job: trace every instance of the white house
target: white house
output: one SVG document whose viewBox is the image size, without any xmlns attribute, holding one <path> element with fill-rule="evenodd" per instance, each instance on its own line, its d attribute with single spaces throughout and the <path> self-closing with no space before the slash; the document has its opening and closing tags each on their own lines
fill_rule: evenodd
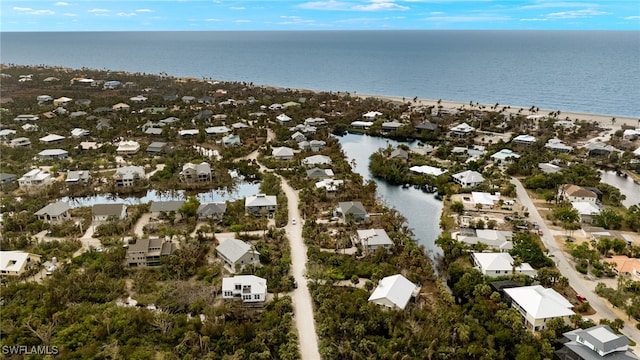
<svg viewBox="0 0 640 360">
<path fill-rule="evenodd" d="M 127 218 L 127 208 L 126 204 L 122 203 L 116 204 L 94 204 L 92 208 L 92 213 L 93 221 L 105 221 L 112 218 L 115 219 L 122 220 Z"/>
<path fill-rule="evenodd" d="M 607 325 L 598 325 L 585 329 L 576 329 L 563 334 L 569 341 L 564 343 L 562 348 L 555 352 L 557 359 L 564 360 L 582 359 L 589 360 L 605 360 L 609 359 L 624 360 L 637 360 L 639 359 L 629 347 L 630 341 L 625 335 L 617 334 Z"/>
<path fill-rule="evenodd" d="M 509 149 L 501 149 L 501 150 L 491 155 L 491 158 L 495 161 L 499 161 L 503 163 L 505 163 L 509 162 L 513 159 L 517 159 L 520 158 L 520 155 L 513 151 Z"/>
<path fill-rule="evenodd" d="M 452 180 L 456 183 L 460 185 L 465 188 L 468 187 L 473 187 L 478 185 L 482 183 L 484 179 L 481 174 L 475 171 L 467 170 L 462 172 L 452 175 Z"/>
<path fill-rule="evenodd" d="M 565 144 L 559 139 L 555 138 L 553 138 L 548 140 L 548 142 L 543 146 L 546 148 L 552 151 L 562 153 L 569 153 L 573 151 L 573 147 Z"/>
<path fill-rule="evenodd" d="M 540 285 L 504 289 L 504 291 L 511 300 L 512 307 L 518 310 L 522 316 L 525 327 L 531 331 L 537 331 L 544 330 L 547 322 L 552 319 L 557 318 L 563 319 L 566 324 L 569 324 L 569 317 L 575 313 L 571 310 L 573 305 L 553 289 L 544 287 Z"/>
<path fill-rule="evenodd" d="M 56 223 L 71 219 L 71 216 L 69 212 L 70 208 L 68 204 L 61 201 L 59 201 L 54 203 L 50 203 L 38 211 L 34 213 L 39 219 L 49 223 Z"/>
<path fill-rule="evenodd" d="M 279 160 L 289 160 L 293 158 L 294 154 L 294 150 L 288 147 L 277 147 L 272 149 L 272 157 Z"/>
<path fill-rule="evenodd" d="M 536 138 L 533 136 L 526 134 L 522 134 L 517 136 L 513 139 L 512 140 L 513 143 L 523 145 L 528 145 L 526 146 L 532 145 L 536 142 Z"/>
<path fill-rule="evenodd" d="M 378 117 L 384 114 L 380 113 L 382 112 L 375 111 L 371 111 L 362 115 L 362 118 L 369 121 L 373 121 Z"/>
<path fill-rule="evenodd" d="M 245 209 L 248 214 L 255 216 L 265 214 L 271 214 L 275 212 L 277 208 L 277 197 L 273 195 L 258 194 L 253 196 L 249 196 L 245 198 Z"/>
<path fill-rule="evenodd" d="M 212 181 L 213 178 L 212 171 L 210 164 L 206 162 L 199 163 L 201 164 L 188 163 L 184 164 L 180 176 L 181 181 L 189 183 L 204 182 Z"/>
<path fill-rule="evenodd" d="M 479 270 L 486 276 L 495 277 L 508 275 L 513 273 L 514 270 L 513 266 L 514 260 L 510 254 L 505 252 L 501 252 L 497 253 L 473 253 L 472 257 L 475 267 Z M 528 263 L 522 263 L 521 265 L 515 268 L 515 273 L 525 275 L 531 277 L 535 277 L 537 273 Z"/>
<path fill-rule="evenodd" d="M 21 275 L 32 266 L 40 262 L 41 256 L 40 255 L 32 254 L 21 251 L 0 251 L 0 275 L 17 276 Z"/>
<path fill-rule="evenodd" d="M 292 119 L 292 118 L 283 113 L 284 114 L 281 114 L 276 117 L 276 121 L 280 124 L 283 125 L 290 122 Z"/>
<path fill-rule="evenodd" d="M 471 126 L 466 123 L 463 123 L 451 128 L 451 135 L 457 137 L 465 137 L 471 134 L 475 131 L 475 128 Z"/>
<path fill-rule="evenodd" d="M 259 253 L 254 249 L 252 245 L 243 241 L 235 239 L 224 239 L 216 248 L 217 256 L 222 259 L 231 272 L 242 271 L 246 266 L 251 265 L 255 266 L 260 265 Z"/>
<path fill-rule="evenodd" d="M 404 310 L 412 297 L 417 295 L 418 287 L 413 283 L 400 274 L 389 276 L 384 278 L 379 281 L 378 285 L 369 298 L 368 301 L 383 306 L 394 309 L 399 309 Z"/>
<path fill-rule="evenodd" d="M 500 199 L 500 193 L 491 194 L 486 192 L 471 192 L 473 204 L 475 205 L 480 204 L 483 206 L 487 206 L 491 207 L 495 205 Z"/>
<path fill-rule="evenodd" d="M 23 137 L 16 137 L 18 138 L 11 139 L 9 143 L 9 146 L 13 148 L 22 147 L 29 147 L 31 146 L 31 142 L 29 138 Z"/>
<path fill-rule="evenodd" d="M 464 231 L 459 232 L 456 237 L 458 241 L 464 242 L 469 245 L 474 245 L 480 243 L 487 245 L 491 249 L 502 251 L 507 251 L 513 248 L 512 238 L 514 233 L 510 231 L 504 231 L 489 229 L 464 229 Z"/>
<path fill-rule="evenodd" d="M 595 204 L 598 200 L 597 194 L 594 192 L 577 185 L 570 184 L 566 184 L 559 187 L 559 196 L 570 202 L 587 202 Z"/>
<path fill-rule="evenodd" d="M 33 169 L 28 172 L 18 179 L 19 187 L 24 190 L 28 190 L 45 186 L 50 184 L 54 182 L 54 180 L 49 173 L 46 173 L 39 169 Z"/>
<path fill-rule="evenodd" d="M 302 160 L 302 164 L 305 165 L 310 165 L 315 166 L 313 165 L 331 164 L 331 159 L 329 156 L 321 155 L 314 155 L 306 158 Z"/>
<path fill-rule="evenodd" d="M 90 172 L 87 170 L 68 170 L 67 172 L 67 176 L 65 182 L 67 185 L 71 185 L 80 184 L 85 185 L 89 183 L 91 178 L 90 176 Z"/>
<path fill-rule="evenodd" d="M 118 187 L 128 187 L 133 186 L 139 181 L 145 177 L 144 167 L 139 166 L 127 166 L 123 167 L 117 168 L 116 172 L 114 176 L 115 186 Z"/>
<path fill-rule="evenodd" d="M 46 149 L 38 153 L 38 158 L 41 160 L 49 160 L 64 159 L 68 158 L 68 153 L 66 150 L 60 149 Z"/>
<path fill-rule="evenodd" d="M 365 249 L 365 252 L 375 252 L 379 248 L 383 248 L 388 251 L 394 244 L 384 229 L 367 229 L 365 230 L 357 230 L 357 237 L 356 241 Z"/>
<path fill-rule="evenodd" d="M 61 141 L 65 139 L 65 137 L 60 135 L 54 134 L 49 134 L 45 136 L 39 139 L 39 140 L 41 143 L 50 144 L 56 142 Z"/>
<path fill-rule="evenodd" d="M 235 299 L 242 300 L 242 302 L 247 303 L 263 302 L 266 300 L 267 288 L 267 283 L 265 279 L 252 275 L 236 275 L 238 276 L 223 278 L 222 281 L 222 291 L 223 299 Z"/>
<path fill-rule="evenodd" d="M 587 223 L 593 223 L 593 216 L 600 214 L 600 209 L 595 203 L 591 202 L 587 202 L 581 201 L 583 202 L 571 202 L 572 207 L 577 210 L 580 216 L 582 222 Z"/>
<path fill-rule="evenodd" d="M 140 149 L 140 144 L 137 142 L 132 140 L 130 141 L 121 141 L 118 145 L 116 152 L 121 155 L 132 155 L 137 153 Z"/>
</svg>

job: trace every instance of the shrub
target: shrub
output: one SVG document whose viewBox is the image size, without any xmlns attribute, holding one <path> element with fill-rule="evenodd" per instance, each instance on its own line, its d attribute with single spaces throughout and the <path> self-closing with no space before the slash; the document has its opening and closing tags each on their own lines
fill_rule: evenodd
<svg viewBox="0 0 640 360">
<path fill-rule="evenodd" d="M 583 274 L 587 274 L 588 272 L 587 267 L 585 265 L 578 263 L 580 264 L 576 264 L 576 270 L 581 273 Z"/>
</svg>

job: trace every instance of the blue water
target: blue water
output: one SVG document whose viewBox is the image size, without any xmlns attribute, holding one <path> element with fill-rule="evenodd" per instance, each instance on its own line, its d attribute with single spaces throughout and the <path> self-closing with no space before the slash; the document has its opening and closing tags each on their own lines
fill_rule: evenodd
<svg viewBox="0 0 640 360">
<path fill-rule="evenodd" d="M 293 31 L 289 32 L 107 32 L 63 33 L 0 33 L 0 61 L 5 64 L 54 65 L 150 73 L 164 72 L 177 76 L 206 77 L 220 80 L 253 82 L 259 84 L 330 91 L 345 91 L 368 94 L 414 97 L 492 104 L 497 103 L 529 108 L 532 104 L 542 109 L 584 112 L 640 118 L 640 32 L 636 31 L 318 31 L 314 32 Z"/>
</svg>

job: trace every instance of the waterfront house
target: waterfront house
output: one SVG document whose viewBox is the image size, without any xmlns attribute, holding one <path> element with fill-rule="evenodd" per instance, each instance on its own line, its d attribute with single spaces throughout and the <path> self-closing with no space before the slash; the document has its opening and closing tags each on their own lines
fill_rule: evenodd
<svg viewBox="0 0 640 360">
<path fill-rule="evenodd" d="M 480 271 L 484 276 L 494 277 L 505 276 L 514 273 L 524 275 L 531 277 L 535 277 L 537 274 L 536 270 L 532 268 L 530 264 L 524 263 L 514 268 L 514 260 L 510 254 L 506 252 L 488 253 L 481 252 L 483 253 L 474 252 L 472 256 L 474 267 Z"/>
<path fill-rule="evenodd" d="M 334 172 L 330 169 L 323 169 L 316 167 L 313 168 L 308 170 L 307 171 L 307 178 L 312 179 L 324 179 L 329 178 L 334 176 Z"/>
<path fill-rule="evenodd" d="M 26 148 L 31 147 L 31 142 L 29 138 L 23 137 L 18 137 L 13 139 L 9 141 L 9 146 L 13 148 L 21 148 L 19 147 Z"/>
<path fill-rule="evenodd" d="M 413 173 L 422 174 L 435 176 L 439 176 L 447 172 L 448 171 L 435 167 L 424 165 L 421 166 L 413 166 L 408 169 Z"/>
<path fill-rule="evenodd" d="M 65 182 L 68 185 L 86 185 L 90 183 L 91 176 L 89 170 L 68 170 Z"/>
<path fill-rule="evenodd" d="M 331 158 L 327 156 L 323 155 L 314 155 L 306 158 L 302 160 L 302 165 L 313 166 L 327 164 L 331 164 Z"/>
<path fill-rule="evenodd" d="M 363 204 L 359 201 L 349 201 L 347 202 L 340 202 L 334 211 L 334 216 L 341 217 L 343 221 L 347 222 L 349 219 L 353 219 L 355 221 L 365 221 L 369 219 L 369 216 Z"/>
<path fill-rule="evenodd" d="M 48 185 L 54 182 L 54 180 L 50 174 L 46 173 L 39 169 L 33 169 L 28 172 L 18 179 L 19 187 L 24 190 L 28 190 L 37 189 Z"/>
<path fill-rule="evenodd" d="M 127 218 L 127 205 L 123 203 L 118 203 L 114 204 L 94 204 L 92 208 L 92 219 L 97 222 L 102 221 L 106 221 L 112 219 L 123 220 Z"/>
<path fill-rule="evenodd" d="M 484 179 L 481 174 L 475 171 L 467 170 L 462 172 L 452 175 L 452 180 L 456 183 L 460 185 L 464 188 L 474 187 L 482 183 Z"/>
<path fill-rule="evenodd" d="M 409 157 L 409 156 L 408 152 L 400 148 L 397 148 L 393 150 L 389 156 L 390 159 L 397 159 L 407 161 Z"/>
<path fill-rule="evenodd" d="M 219 258 L 221 259 L 231 272 L 236 272 L 243 271 L 248 265 L 259 266 L 260 264 L 259 254 L 250 243 L 239 240 L 230 238 L 222 240 L 220 244 L 216 248 L 216 252 Z"/>
<path fill-rule="evenodd" d="M 639 360 L 638 356 L 629 348 L 630 342 L 626 336 L 615 332 L 607 325 L 598 325 L 585 329 L 577 329 L 563 333 L 565 340 L 563 346 L 555 352 L 556 359 L 561 360 Z"/>
<path fill-rule="evenodd" d="M 350 125 L 352 128 L 357 129 L 368 130 L 374 123 L 371 121 L 352 121 Z"/>
<path fill-rule="evenodd" d="M 288 147 L 277 147 L 272 149 L 272 156 L 274 159 L 281 160 L 289 160 L 293 158 L 294 154 L 294 150 Z"/>
<path fill-rule="evenodd" d="M 382 248 L 387 251 L 391 249 L 394 244 L 384 229 L 368 229 L 364 230 L 356 230 L 357 235 L 354 242 L 360 244 L 366 253 L 370 253 L 375 252 L 378 248 Z"/>
<path fill-rule="evenodd" d="M 200 204 L 197 210 L 197 214 L 198 220 L 205 220 L 210 219 L 220 221 L 226 212 L 226 206 L 227 208 L 226 202 L 214 202 L 212 203 L 206 203 Z"/>
<path fill-rule="evenodd" d="M 327 178 L 315 183 L 316 188 L 321 189 L 319 188 L 323 188 L 329 193 L 335 192 L 339 189 L 338 188 L 344 185 L 344 180 L 340 180 L 332 179 Z"/>
<path fill-rule="evenodd" d="M 585 145 L 584 148 L 586 148 L 589 156 L 609 156 L 613 152 L 620 152 L 617 148 L 602 142 L 596 141 L 597 142 L 592 142 Z"/>
<path fill-rule="evenodd" d="M 437 129 L 437 125 L 427 121 L 419 124 L 415 125 L 415 130 L 421 133 L 428 133 L 433 132 Z"/>
<path fill-rule="evenodd" d="M 277 198 L 273 195 L 258 194 L 253 196 L 249 196 L 245 198 L 245 209 L 247 213 L 254 216 L 265 215 L 272 215 L 276 211 L 277 205 Z"/>
<path fill-rule="evenodd" d="M 232 299 L 240 300 L 244 303 L 253 303 L 264 302 L 266 301 L 267 287 L 267 283 L 266 279 L 251 275 L 239 275 L 232 277 L 226 277 L 222 279 L 222 291 L 223 299 L 234 300 Z"/>
<path fill-rule="evenodd" d="M 381 132 L 386 133 L 397 130 L 403 125 L 402 123 L 395 121 L 391 121 L 393 122 L 383 122 L 381 125 Z"/>
<path fill-rule="evenodd" d="M 114 177 L 114 182 L 116 187 L 129 187 L 133 186 L 143 179 L 145 178 L 144 168 L 140 166 L 126 166 L 124 167 L 117 168 Z"/>
<path fill-rule="evenodd" d="M 149 211 L 153 217 L 157 217 L 163 214 L 169 214 L 171 213 L 178 214 L 183 205 L 184 205 L 185 201 L 181 200 L 168 200 L 164 201 L 152 201 L 150 205 Z"/>
<path fill-rule="evenodd" d="M 38 153 L 38 158 L 41 160 L 53 160 L 64 159 L 68 158 L 68 153 L 66 150 L 60 149 L 46 149 Z"/>
<path fill-rule="evenodd" d="M 321 140 L 311 140 L 309 143 L 309 149 L 314 152 L 322 150 L 326 145 L 326 142 Z"/>
<path fill-rule="evenodd" d="M 513 233 L 512 231 L 505 231 L 490 229 L 480 229 L 462 228 L 456 236 L 457 240 L 472 246 L 481 243 L 487 245 L 488 249 L 497 250 L 503 252 L 513 249 L 513 245 L 512 241 Z"/>
<path fill-rule="evenodd" d="M 137 153 L 140 149 L 140 144 L 136 141 L 131 140 L 129 141 L 121 141 L 118 145 L 116 152 L 120 155 L 132 155 Z"/>
<path fill-rule="evenodd" d="M 410 281 L 400 274 L 389 276 L 384 278 L 379 281 L 378 285 L 368 299 L 369 302 L 392 309 L 397 309 L 404 310 L 411 299 L 416 297 L 419 290 L 418 286 Z"/>
<path fill-rule="evenodd" d="M 594 204 L 598 201 L 598 197 L 596 193 L 590 190 L 584 188 L 580 186 L 572 184 L 565 184 L 560 186 L 558 195 L 562 198 L 570 202 L 589 202 Z"/>
<path fill-rule="evenodd" d="M 471 126 L 466 123 L 462 123 L 450 129 L 451 133 L 451 136 L 458 137 L 466 137 L 472 134 L 475 130 L 475 128 Z"/>
<path fill-rule="evenodd" d="M 136 240 L 136 243 L 128 246 L 125 261 L 129 267 L 143 267 L 160 266 L 162 259 L 171 255 L 175 249 L 175 245 L 170 242 L 166 242 L 158 238 L 142 238 Z"/>
<path fill-rule="evenodd" d="M 183 165 L 182 171 L 180 173 L 180 180 L 183 182 L 188 183 L 209 182 L 213 180 L 213 173 L 210 164 L 206 162 L 204 162 L 197 164 L 191 163 L 187 163 Z"/>
<path fill-rule="evenodd" d="M 41 259 L 41 255 L 33 254 L 17 250 L 12 251 L 0 251 L 0 275 L 5 276 L 20 276 L 26 271 L 40 263 Z"/>
<path fill-rule="evenodd" d="M 160 155 L 166 153 L 168 149 L 168 147 L 167 143 L 163 142 L 152 142 L 147 148 L 147 154 L 152 155 Z"/>
<path fill-rule="evenodd" d="M 71 219 L 71 216 L 69 212 L 70 208 L 68 204 L 61 201 L 57 201 L 59 202 L 51 203 L 34 213 L 39 219 L 48 223 L 59 223 L 63 221 Z"/>
<path fill-rule="evenodd" d="M 546 329 L 546 323 L 552 319 L 559 318 L 563 320 L 565 324 L 569 324 L 569 318 L 575 313 L 571 310 L 573 305 L 553 289 L 544 287 L 539 284 L 534 286 L 529 286 L 504 289 L 505 293 L 511 301 L 511 306 L 519 311 L 523 319 L 525 328 L 531 331 L 535 332 Z"/>
<path fill-rule="evenodd" d="M 230 134 L 225 136 L 222 139 L 222 143 L 225 147 L 238 146 L 243 145 L 239 136 L 235 134 Z"/>
</svg>

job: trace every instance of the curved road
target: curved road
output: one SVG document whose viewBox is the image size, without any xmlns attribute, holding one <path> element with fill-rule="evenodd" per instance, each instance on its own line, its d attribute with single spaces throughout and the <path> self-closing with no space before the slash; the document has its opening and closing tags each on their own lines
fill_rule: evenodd
<svg viewBox="0 0 640 360">
<path fill-rule="evenodd" d="M 518 198 L 522 204 L 530 213 L 529 217 L 531 221 L 537 222 L 543 232 L 541 239 L 555 260 L 558 269 L 569 281 L 570 286 L 581 295 L 585 296 L 592 308 L 597 312 L 600 317 L 612 320 L 616 318 L 620 318 L 626 320 L 626 316 L 621 317 L 614 312 L 605 302 L 606 301 L 593 292 L 595 286 L 576 271 L 567 258 L 564 252 L 558 246 L 556 241 L 553 237 L 552 232 L 547 226 L 522 184 L 516 179 L 512 177 L 511 181 L 516 187 Z M 636 342 L 640 342 L 640 331 L 631 324 L 625 320 L 625 325 L 621 332 Z"/>
<path fill-rule="evenodd" d="M 299 287 L 293 291 L 293 303 L 295 314 L 295 322 L 299 338 L 300 350 L 302 359 L 320 359 L 318 347 L 318 341 L 313 313 L 312 299 L 307 284 L 307 279 L 305 276 L 307 259 L 307 249 L 302 237 L 302 226 L 298 207 L 299 201 L 298 193 L 293 189 L 285 179 L 281 178 L 282 181 L 281 186 L 287 197 L 289 217 L 289 221 L 285 229 L 289 239 L 291 248 L 292 272 L 294 277 Z M 297 220 L 294 226 L 292 222 L 292 218 Z"/>
</svg>

